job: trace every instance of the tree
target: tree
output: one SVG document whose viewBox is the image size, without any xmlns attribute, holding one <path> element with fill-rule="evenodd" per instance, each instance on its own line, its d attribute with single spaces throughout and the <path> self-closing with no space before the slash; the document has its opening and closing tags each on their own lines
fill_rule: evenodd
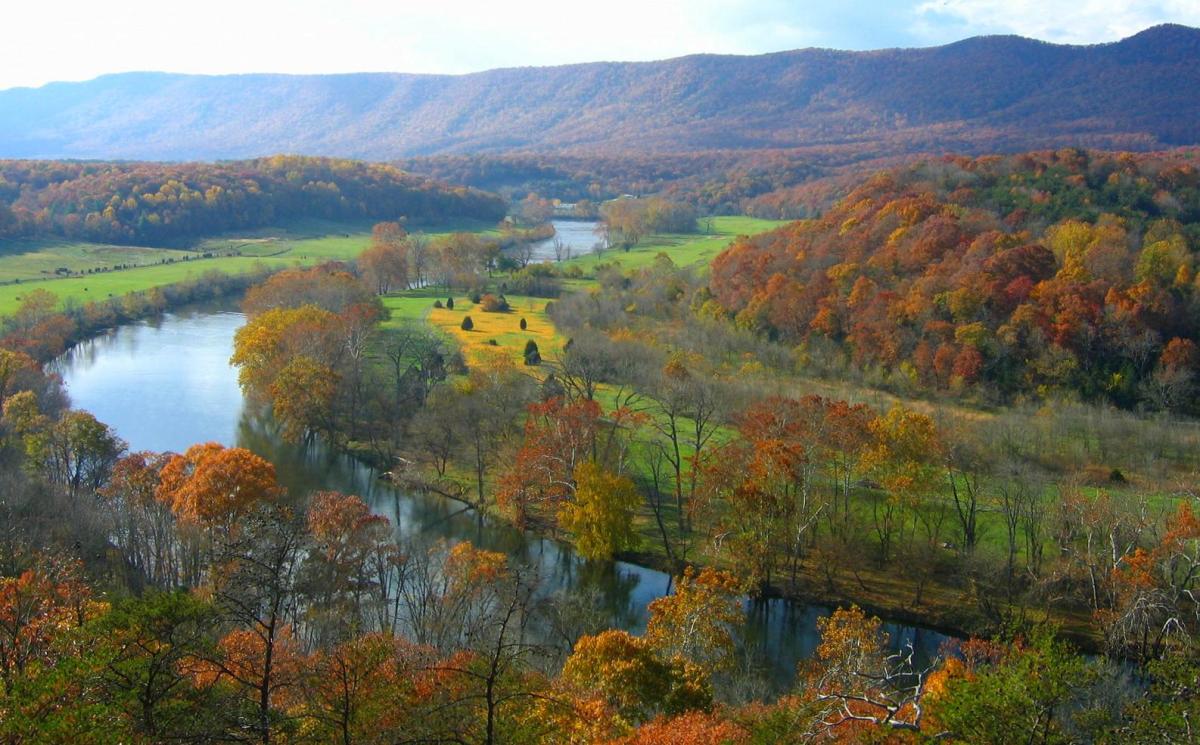
<svg viewBox="0 0 1200 745">
<path fill-rule="evenodd" d="M 421 740 L 422 732 L 435 732 L 434 723 L 422 709 L 426 699 L 438 696 L 442 682 L 426 670 L 436 664 L 431 651 L 386 634 L 367 634 L 349 639 L 329 649 L 321 649 L 306 658 L 298 679 L 296 691 L 290 697 L 300 712 L 300 717 L 311 724 L 315 738 L 323 742 L 355 743 L 376 741 L 409 742 Z"/>
<path fill-rule="evenodd" d="M 469 331 L 473 330 L 474 326 L 473 322 L 470 316 L 468 315 L 463 317 L 463 319 L 460 325 L 461 329 L 465 331 Z"/>
<path fill-rule="evenodd" d="M 585 400 L 569 403 L 558 397 L 528 405 L 522 442 L 511 464 L 500 476 L 496 494 L 498 506 L 520 526 L 532 520 L 552 523 L 560 506 L 574 497 L 577 487 L 576 473 L 579 466 L 597 456 L 597 440 L 602 424 L 602 411 L 595 401 Z"/>
<path fill-rule="evenodd" d="M 523 353 L 524 364 L 528 366 L 535 366 L 541 364 L 541 355 L 535 340 L 529 339 L 526 343 Z"/>
<path fill-rule="evenodd" d="M 342 320 L 334 313 L 311 304 L 296 308 L 272 308 L 255 315 L 235 334 L 234 351 L 229 362 L 239 368 L 239 383 L 248 393 L 261 397 L 269 394 L 271 386 L 282 369 L 296 357 L 303 356 L 318 364 L 331 368 L 335 367 L 344 348 Z"/>
<path fill-rule="evenodd" d="M 308 548 L 305 524 L 286 508 L 264 501 L 240 516 L 238 531 L 225 531 L 217 544 L 209 583 L 215 604 L 233 629 L 220 640 L 218 653 L 201 676 L 201 680 L 215 682 L 230 680 L 255 710 L 253 730 L 262 743 L 270 742 L 274 728 L 285 715 L 278 707 L 280 696 L 296 684 L 300 669 L 300 649 L 294 633 L 298 612 L 295 585 L 299 568 Z"/>
<path fill-rule="evenodd" d="M 0 684 L 7 695 L 38 663 L 52 666 L 62 650 L 54 645 L 61 634 L 84 623 L 94 609 L 90 601 L 90 591 L 79 578 L 79 567 L 75 562 L 45 560 L 40 565 L 22 572 L 14 577 L 0 577 Z"/>
<path fill-rule="evenodd" d="M 682 576 L 676 578 L 674 593 L 653 600 L 648 606 L 649 616 L 645 637 L 646 642 L 666 659 L 683 658 L 711 673 L 731 667 L 734 662 L 736 635 L 745 622 L 740 583 L 733 575 L 707 567 L 698 573 L 689 566 Z"/>
<path fill-rule="evenodd" d="M 192 741 L 216 735 L 233 727 L 238 709 L 236 703 L 222 697 L 214 687 L 197 682 L 192 675 L 215 653 L 214 628 L 220 621 L 213 607 L 182 591 L 150 594 L 142 598 L 127 600 L 85 627 L 84 647 L 95 669 L 95 693 L 118 712 L 130 737 L 156 741 L 178 740 Z"/>
<path fill-rule="evenodd" d="M 112 513 L 113 538 L 126 561 L 138 576 L 136 581 L 143 579 L 152 586 L 164 588 L 182 581 L 180 558 L 182 536 L 177 529 L 171 505 L 156 497 L 162 469 L 173 455 L 137 451 L 122 458 L 114 466 L 110 477 L 101 494 Z"/>
<path fill-rule="evenodd" d="M 620 551 L 635 548 L 638 543 L 638 536 L 633 525 L 634 514 L 641 501 L 641 497 L 631 479 L 608 472 L 594 462 L 582 462 L 576 466 L 574 473 L 576 486 L 573 499 L 563 504 L 559 511 L 559 524 L 574 535 L 576 548 L 584 558 L 606 560 Z"/>
<path fill-rule="evenodd" d="M 276 482 L 274 466 L 255 454 L 242 448 L 227 448 L 217 443 L 207 443 L 190 447 L 184 454 L 172 457 L 162 468 L 157 498 L 169 504 L 178 516 L 208 526 L 234 527 L 239 519 L 262 505 L 273 503 L 282 493 Z"/>
<path fill-rule="evenodd" d="M 1071 742 L 1071 709 L 1078 696 L 1094 678 L 1095 670 L 1081 657 L 1071 652 L 1065 643 L 1055 639 L 1051 630 L 1040 630 L 1026 641 L 1015 641 L 998 656 L 962 670 L 961 674 L 948 677 L 941 692 L 929 702 L 929 716 L 957 740 L 985 745 L 1016 742 L 1057 743 Z"/>
<path fill-rule="evenodd" d="M 617 741 L 622 745 L 738 745 L 751 742 L 751 734 L 738 723 L 722 717 L 719 713 L 691 711 L 672 717 L 661 716 L 644 724 L 627 737 Z"/>
<path fill-rule="evenodd" d="M 312 496 L 307 513 L 307 526 L 314 550 L 305 557 L 299 582 L 311 605 L 309 625 L 321 644 L 348 639 L 366 630 L 395 631 L 394 600 L 402 559 L 392 536 L 392 526 L 387 518 L 373 514 L 360 497 L 332 492 L 318 492 Z"/>
<path fill-rule="evenodd" d="M 838 609 L 830 616 L 817 620 L 821 641 L 806 671 L 806 693 L 818 708 L 811 734 L 817 735 L 848 730 L 850 734 L 863 725 L 892 731 L 922 732 L 924 720 L 923 698 L 930 669 L 918 670 L 912 664 L 913 652 L 911 648 L 898 654 L 887 654 L 887 637 L 878 618 L 868 617 L 855 605 L 848 609 Z"/>
<path fill-rule="evenodd" d="M 394 289 L 407 289 L 409 284 L 408 247 L 405 231 L 399 223 L 391 222 L 378 223 L 373 227 L 371 245 L 357 258 L 357 264 L 365 279 L 378 295 L 383 295 Z"/>
<path fill-rule="evenodd" d="M 298 309 L 307 306 L 314 306 L 338 316 L 356 305 L 368 309 L 377 317 L 383 317 L 383 304 L 369 288 L 345 269 L 344 265 L 328 264 L 309 268 L 299 268 L 284 270 L 273 275 L 265 282 L 255 285 L 247 293 L 242 305 L 246 314 L 252 318 L 272 310 Z"/>
<path fill-rule="evenodd" d="M 533 381 L 518 370 L 506 355 L 495 355 L 472 368 L 466 379 L 454 384 L 454 394 L 447 401 L 457 418 L 448 425 L 458 428 L 469 449 L 475 481 L 477 502 L 481 509 L 485 503 L 485 476 L 505 443 L 514 433 L 519 413 L 535 394 Z"/>
<path fill-rule="evenodd" d="M 317 433 L 335 434 L 336 430 L 333 409 L 340 376 L 332 369 L 307 356 L 301 355 L 292 358 L 276 375 L 269 389 L 272 402 L 272 413 L 282 426 L 283 439 L 292 442 L 307 440 Z"/>
<path fill-rule="evenodd" d="M 701 670 L 684 661 L 668 662 L 659 658 L 648 643 L 623 631 L 606 631 L 597 635 L 580 637 L 563 668 L 562 678 L 578 690 L 601 696 L 625 720 L 635 724 L 647 720 L 660 713 L 671 715 L 708 707 L 711 702 L 711 691 L 707 677 Z"/>
<path fill-rule="evenodd" d="M 663 453 L 672 467 L 677 515 L 681 532 L 687 534 L 691 530 L 688 505 L 695 499 L 705 448 L 716 430 L 717 415 L 722 405 L 715 384 L 688 369 L 688 360 L 682 355 L 674 355 L 668 360 L 653 383 L 654 391 L 655 415 L 649 420 L 664 440 Z"/>
<path fill-rule="evenodd" d="M 41 467 L 50 481 L 64 485 L 72 497 L 77 497 L 86 491 L 95 493 L 107 479 L 112 468 L 126 449 L 125 443 L 106 425 L 100 422 L 90 413 L 82 411 L 65 412 L 39 439 L 37 454 Z"/>
</svg>

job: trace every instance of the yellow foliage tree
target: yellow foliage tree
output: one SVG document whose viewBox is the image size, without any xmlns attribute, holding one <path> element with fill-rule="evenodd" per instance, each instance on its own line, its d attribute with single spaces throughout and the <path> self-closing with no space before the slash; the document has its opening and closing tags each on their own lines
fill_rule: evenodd
<svg viewBox="0 0 1200 745">
<path fill-rule="evenodd" d="M 575 536 L 577 550 L 587 559 L 610 559 L 616 552 L 637 547 L 638 537 L 633 526 L 633 516 L 641 498 L 633 482 L 626 477 L 610 473 L 594 462 L 583 462 L 576 466 L 574 477 L 577 485 L 573 500 L 563 504 L 558 513 L 559 524 Z"/>
</svg>

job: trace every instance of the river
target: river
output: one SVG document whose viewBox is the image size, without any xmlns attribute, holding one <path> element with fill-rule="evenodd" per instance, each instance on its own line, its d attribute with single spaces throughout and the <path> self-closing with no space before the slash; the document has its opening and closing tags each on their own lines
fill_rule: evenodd
<svg viewBox="0 0 1200 745">
<path fill-rule="evenodd" d="M 596 244 L 602 240 L 595 233 L 598 223 L 594 221 L 562 220 L 554 220 L 550 222 L 555 229 L 555 237 L 534 243 L 532 249 L 532 258 L 534 262 L 554 261 L 558 259 L 556 255 L 554 245 L 555 239 L 560 240 L 565 249 L 569 250 L 571 256 L 579 256 L 593 252 Z"/>
<path fill-rule="evenodd" d="M 437 496 L 404 493 L 379 480 L 369 467 L 318 446 L 300 447 L 282 442 L 270 422 L 244 405 L 235 370 L 229 365 L 234 333 L 245 322 L 242 313 L 217 305 L 170 313 L 154 320 L 125 326 L 76 346 L 53 365 L 62 376 L 74 406 L 90 411 L 127 441 L 131 450 L 180 451 L 195 443 L 209 441 L 248 448 L 274 463 L 280 480 L 293 494 L 322 489 L 358 494 L 378 512 L 390 518 L 400 535 L 467 539 L 484 548 L 502 551 L 539 569 L 547 591 L 575 589 L 593 592 L 614 626 L 637 632 L 644 629 L 647 603 L 669 590 L 667 574 L 621 561 L 599 565 L 578 559 L 568 546 L 489 520 L 481 521 L 457 503 Z M 776 689 L 787 685 L 793 678 L 797 662 L 811 655 L 817 642 L 816 621 L 829 609 L 778 599 L 747 603 L 746 643 Z M 934 631 L 890 623 L 886 628 L 894 643 L 911 643 L 922 658 L 933 654 L 947 637 Z"/>
</svg>

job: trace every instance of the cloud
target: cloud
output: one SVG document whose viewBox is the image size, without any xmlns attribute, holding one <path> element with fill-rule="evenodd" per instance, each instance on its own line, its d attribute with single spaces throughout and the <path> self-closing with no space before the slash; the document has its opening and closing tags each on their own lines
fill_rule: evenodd
<svg viewBox="0 0 1200 745">
<path fill-rule="evenodd" d="M 1058 42 L 1085 43 L 1118 39 L 1165 20 L 1200 25 L 1200 0 L 838 0 L 607 0 L 603 4 L 553 0 L 211 0 L 167 4 L 161 0 L 122 0 L 117 4 L 71 0 L 9 3 L 0 51 L 0 87 L 89 78 L 103 73 L 138 70 L 210 73 L 257 72 L 318 73 L 376 71 L 461 73 L 497 67 L 559 64 L 603 60 L 649 60 L 699 53 L 751 54 L 814 46 L 855 50 L 939 44 L 978 34 L 1015 33 Z"/>
<path fill-rule="evenodd" d="M 1200 25 L 1200 0 L 927 0 L 916 7 L 913 33 L 933 41 L 946 41 L 968 35 L 1010 33 L 1060 43 L 1081 44 L 1120 40 L 1153 25 L 1167 22 Z"/>
</svg>

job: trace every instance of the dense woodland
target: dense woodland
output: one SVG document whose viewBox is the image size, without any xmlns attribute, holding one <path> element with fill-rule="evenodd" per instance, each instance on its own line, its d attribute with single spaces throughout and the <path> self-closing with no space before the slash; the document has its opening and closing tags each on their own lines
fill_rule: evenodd
<svg viewBox="0 0 1200 745">
<path fill-rule="evenodd" d="M 805 217 L 830 204 L 836 177 L 846 167 L 856 172 L 869 166 L 851 163 L 844 153 L 804 153 L 787 150 L 723 150 L 673 154 L 569 155 L 544 153 L 447 155 L 405 159 L 398 164 L 406 170 L 519 198 L 531 192 L 554 196 L 563 201 L 596 203 L 626 195 L 658 195 L 691 205 L 702 215 L 745 214 L 770 218 Z M 801 191 L 800 186 L 819 179 L 821 184 Z"/>
<path fill-rule="evenodd" d="M 209 164 L 110 163 L 90 161 L 0 161 L 0 239 L 23 237 L 60 237 L 118 244 L 177 245 L 230 230 L 259 227 L 302 218 L 349 220 L 410 218 L 418 222 L 476 219 L 492 223 L 503 217 L 507 207 L 499 198 L 470 189 L 453 187 L 386 166 L 355 161 L 291 156 L 278 156 L 250 161 Z"/>
<path fill-rule="evenodd" d="M 1089 400 L 1193 413 L 1197 410 L 1200 328 L 1200 288 L 1195 277 L 1200 246 L 1200 174 L 1194 152 L 1141 156 L 1068 150 L 1009 157 L 945 158 L 874 175 L 818 219 L 795 223 L 766 235 L 738 242 L 713 263 L 710 311 L 728 314 L 740 325 L 798 345 L 802 355 L 830 369 L 869 370 L 875 380 L 911 390 L 969 389 L 998 402 L 1066 390 Z"/>
</svg>

